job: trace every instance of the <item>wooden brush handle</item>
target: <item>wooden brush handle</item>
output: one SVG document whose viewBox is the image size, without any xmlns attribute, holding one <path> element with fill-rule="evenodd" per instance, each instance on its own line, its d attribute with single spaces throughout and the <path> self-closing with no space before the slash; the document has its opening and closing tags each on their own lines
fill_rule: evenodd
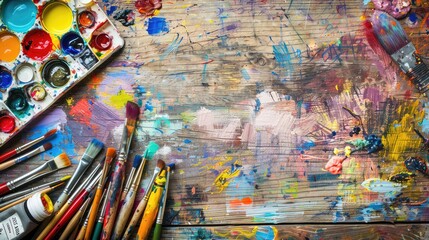
<svg viewBox="0 0 429 240">
<path fill-rule="evenodd" d="M 161 239 L 162 225 L 163 224 L 156 224 L 154 229 L 153 236 L 152 240 L 159 240 Z"/>
<path fill-rule="evenodd" d="M 74 216 L 67 225 L 60 237 L 59 240 L 64 240 L 68 239 L 68 237 L 75 229 L 79 222 L 81 217 L 82 217 L 83 213 L 82 210 L 75 215 Z M 58 231 L 57 233 L 59 233 Z"/>
<path fill-rule="evenodd" d="M 70 203 L 68 202 L 62 206 L 59 211 L 55 213 L 53 217 L 46 227 L 44 227 L 42 232 L 40 232 L 36 239 L 37 240 L 43 240 L 45 237 L 56 224 L 61 218 L 63 216 L 70 206 Z"/>
<path fill-rule="evenodd" d="M 136 226 L 139 222 L 140 221 L 146 206 L 148 201 L 149 195 L 147 195 L 141 200 L 131 219 L 131 220 L 129 223 L 122 239 L 125 240 L 130 238 Z"/>
<path fill-rule="evenodd" d="M 11 160 L 12 161 L 7 161 L 3 163 L 0 164 L 0 171 L 4 170 L 14 165 L 15 165 L 15 161 Z"/>
<path fill-rule="evenodd" d="M 9 192 L 10 190 L 8 186 L 7 187 L 7 183 L 4 183 L 0 185 L 0 196 L 5 194 Z"/>
<path fill-rule="evenodd" d="M 102 189 L 98 188 L 97 188 L 92 205 L 90 210 L 90 214 L 88 220 L 87 226 L 85 232 L 84 239 L 88 240 L 89 239 L 90 239 L 94 226 L 96 222 L 96 219 L 99 206 L 101 197 L 102 197 Z"/>
<path fill-rule="evenodd" d="M 136 192 L 135 190 L 131 188 L 128 192 L 125 198 L 122 206 L 118 215 L 116 223 L 113 234 L 112 239 L 119 239 L 121 238 L 129 218 L 134 202 L 136 196 Z"/>
</svg>

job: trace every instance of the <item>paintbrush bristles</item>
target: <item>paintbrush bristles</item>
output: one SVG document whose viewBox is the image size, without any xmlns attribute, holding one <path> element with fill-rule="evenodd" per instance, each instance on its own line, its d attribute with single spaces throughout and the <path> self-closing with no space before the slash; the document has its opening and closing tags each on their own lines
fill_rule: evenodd
<svg viewBox="0 0 429 240">
<path fill-rule="evenodd" d="M 67 155 L 64 153 L 62 153 L 53 159 L 53 160 L 55 163 L 57 169 L 59 169 L 67 167 L 71 165 L 71 162 Z"/>
<path fill-rule="evenodd" d="M 126 118 L 132 120 L 136 120 L 138 117 L 140 112 L 140 108 L 139 107 L 136 103 L 129 101 L 128 101 L 126 105 Z"/>
<path fill-rule="evenodd" d="M 111 162 L 112 160 L 116 155 L 116 149 L 114 148 L 108 148 L 106 152 L 106 159 Z"/>
<path fill-rule="evenodd" d="M 46 138 L 47 138 L 53 135 L 57 132 L 57 129 L 53 129 L 49 131 L 43 136 Z"/>
<path fill-rule="evenodd" d="M 138 168 L 143 158 L 141 155 L 136 155 L 133 162 L 133 168 Z"/>
<path fill-rule="evenodd" d="M 399 22 L 388 14 L 384 12 L 376 10 L 373 14 L 371 20 L 375 34 L 378 40 L 388 54 L 392 54 L 396 52 L 406 45 L 410 42 L 404 30 Z"/>
<path fill-rule="evenodd" d="M 157 168 L 161 169 L 162 170 L 165 166 L 165 162 L 163 160 L 159 159 L 157 162 Z"/>
<path fill-rule="evenodd" d="M 45 143 L 44 145 L 43 143 L 43 148 L 44 150 L 48 150 L 52 149 L 52 146 L 54 146 L 50 143 Z"/>
<path fill-rule="evenodd" d="M 84 153 L 84 155 L 86 155 L 90 157 L 91 158 L 95 158 L 96 156 L 101 150 L 104 146 L 104 144 L 100 141 L 94 138 L 90 143 L 86 149 Z"/>
<path fill-rule="evenodd" d="M 143 156 L 146 160 L 152 160 L 153 157 L 159 148 L 159 145 L 156 143 L 152 141 L 151 140 L 148 145 Z"/>
</svg>

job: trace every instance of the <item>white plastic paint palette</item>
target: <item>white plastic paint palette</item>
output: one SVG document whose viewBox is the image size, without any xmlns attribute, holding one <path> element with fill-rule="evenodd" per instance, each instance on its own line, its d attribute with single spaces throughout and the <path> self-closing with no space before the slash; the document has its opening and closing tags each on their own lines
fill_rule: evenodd
<svg viewBox="0 0 429 240">
<path fill-rule="evenodd" d="M 120 36 L 117 30 L 97 4 L 90 0 L 51 1 L 41 0 L 0 0 L 0 146 L 8 141 L 33 119 L 44 111 L 73 86 L 95 69 L 124 45 L 124 41 Z"/>
</svg>

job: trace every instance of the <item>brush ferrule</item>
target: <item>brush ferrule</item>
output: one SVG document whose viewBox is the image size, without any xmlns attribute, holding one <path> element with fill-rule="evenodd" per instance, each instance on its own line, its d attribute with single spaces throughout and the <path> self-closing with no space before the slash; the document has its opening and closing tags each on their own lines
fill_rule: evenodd
<svg viewBox="0 0 429 240">
<path fill-rule="evenodd" d="M 45 163 L 31 171 L 7 183 L 9 188 L 11 190 L 18 187 L 35 179 L 46 174 L 50 173 L 49 168 L 48 170 L 49 165 L 53 160 L 50 161 Z"/>
<path fill-rule="evenodd" d="M 414 85 L 415 85 L 419 92 L 424 93 L 428 91 L 429 89 L 429 69 L 425 63 L 421 62 L 420 63 L 416 65 L 408 75 L 410 76 L 412 80 Z"/>
<path fill-rule="evenodd" d="M 35 144 L 36 144 L 41 141 L 45 139 L 45 138 L 46 137 L 42 136 L 29 142 L 21 146 L 16 148 L 15 150 L 18 154 L 19 153 L 27 149 Z"/>
<path fill-rule="evenodd" d="M 412 71 L 416 65 L 417 63 L 416 64 L 415 52 L 416 50 L 413 44 L 411 42 L 406 45 L 391 55 L 392 58 L 396 61 L 403 72 L 408 73 Z"/>
</svg>

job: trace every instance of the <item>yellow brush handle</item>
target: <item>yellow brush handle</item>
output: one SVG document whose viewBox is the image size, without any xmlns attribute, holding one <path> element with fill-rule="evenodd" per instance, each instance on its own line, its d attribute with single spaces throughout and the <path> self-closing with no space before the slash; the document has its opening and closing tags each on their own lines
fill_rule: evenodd
<svg viewBox="0 0 429 240">
<path fill-rule="evenodd" d="M 95 225 L 97 214 L 100 202 L 100 200 L 102 196 L 102 190 L 101 188 L 97 188 L 92 205 L 90 210 L 90 214 L 85 232 L 84 239 L 86 240 L 91 239 L 91 235 L 94 227 Z"/>
<path fill-rule="evenodd" d="M 155 186 L 150 195 L 150 197 L 142 218 L 139 229 L 138 230 L 137 237 L 139 240 L 143 240 L 148 238 L 151 229 L 155 221 L 159 207 L 161 197 L 163 192 L 163 188 L 161 187 Z"/>
</svg>

